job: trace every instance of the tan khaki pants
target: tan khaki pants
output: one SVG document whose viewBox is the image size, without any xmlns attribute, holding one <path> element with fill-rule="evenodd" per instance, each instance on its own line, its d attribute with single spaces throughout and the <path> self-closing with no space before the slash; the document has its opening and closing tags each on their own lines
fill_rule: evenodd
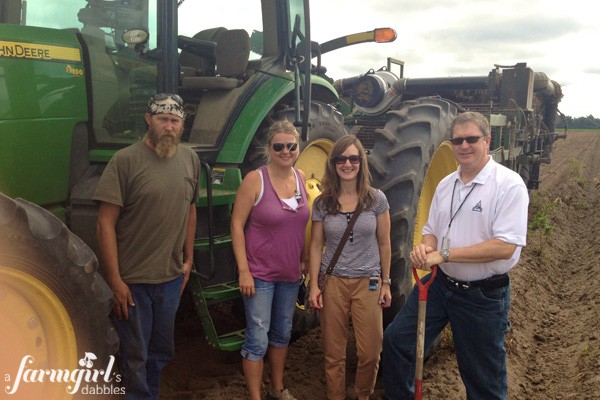
<svg viewBox="0 0 600 400">
<path fill-rule="evenodd" d="M 379 365 L 383 334 L 382 309 L 378 303 L 381 281 L 376 290 L 369 291 L 369 278 L 348 279 L 332 276 L 327 281 L 323 300 L 324 304 L 320 318 L 325 359 L 325 368 L 327 384 L 327 399 L 332 400 L 344 400 L 346 396 L 345 378 L 346 356 L 346 350 L 349 326 L 351 315 L 356 342 L 358 363 L 355 379 L 355 390 L 357 395 L 369 395 L 373 392 Z"/>
</svg>

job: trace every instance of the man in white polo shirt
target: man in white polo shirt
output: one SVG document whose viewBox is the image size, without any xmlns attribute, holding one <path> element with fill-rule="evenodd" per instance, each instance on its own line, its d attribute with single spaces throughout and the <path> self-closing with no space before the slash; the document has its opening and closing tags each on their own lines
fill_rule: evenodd
<svg viewBox="0 0 600 400">
<path fill-rule="evenodd" d="M 510 285 L 508 271 L 518 263 L 521 249 L 526 243 L 528 203 L 528 193 L 522 178 L 515 172 L 495 162 L 488 154 L 491 139 L 489 122 L 483 115 L 473 112 L 465 112 L 457 116 L 451 125 L 452 149 L 459 166 L 458 170 L 444 178 L 439 184 L 433 198 L 427 223 L 424 227 L 422 241 L 410 254 L 412 264 L 417 268 L 429 271 L 433 265 L 439 265 L 438 275 L 429 288 L 426 318 L 425 348 L 427 348 L 449 322 L 452 330 L 459 369 L 469 399 L 507 399 L 507 387 L 505 334 L 509 328 Z M 415 362 L 418 302 L 418 293 L 416 286 L 404 307 L 385 331 L 382 358 L 382 369 L 387 399 L 412 399 L 414 395 Z M 428 274 L 422 281 L 430 280 Z"/>
</svg>

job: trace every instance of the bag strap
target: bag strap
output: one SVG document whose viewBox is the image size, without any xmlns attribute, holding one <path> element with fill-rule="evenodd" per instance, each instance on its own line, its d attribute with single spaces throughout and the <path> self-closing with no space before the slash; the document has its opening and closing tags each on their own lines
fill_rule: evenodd
<svg viewBox="0 0 600 400">
<path fill-rule="evenodd" d="M 363 208 L 359 204 L 350 221 L 349 221 L 345 231 L 340 241 L 325 273 L 326 275 L 330 275 L 332 272 L 344 246 L 357 219 Z"/>
</svg>

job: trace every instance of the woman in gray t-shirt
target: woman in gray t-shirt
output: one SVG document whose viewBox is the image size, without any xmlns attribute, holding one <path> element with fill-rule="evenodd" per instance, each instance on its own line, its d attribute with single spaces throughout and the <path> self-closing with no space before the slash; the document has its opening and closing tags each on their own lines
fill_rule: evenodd
<svg viewBox="0 0 600 400">
<path fill-rule="evenodd" d="M 390 268 L 391 258 L 389 205 L 383 192 L 370 186 L 370 177 L 365 150 L 356 136 L 344 136 L 335 143 L 327 162 L 322 194 L 314 201 L 312 220 L 312 232 L 310 250 L 310 303 L 313 308 L 319 310 L 325 359 L 325 367 L 328 399 L 346 399 L 345 370 L 346 346 L 351 316 L 356 340 L 358 362 L 355 380 L 355 392 L 359 399 L 367 399 L 374 389 L 379 364 L 383 333 L 382 308 L 389 307 L 391 302 L 390 283 Z M 358 207 L 363 208 L 323 289 L 319 289 L 317 275 L 326 271 L 350 220 Z"/>
</svg>

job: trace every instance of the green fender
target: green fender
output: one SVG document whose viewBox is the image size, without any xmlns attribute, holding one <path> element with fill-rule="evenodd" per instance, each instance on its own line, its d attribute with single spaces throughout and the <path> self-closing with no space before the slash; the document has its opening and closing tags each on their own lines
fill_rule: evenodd
<svg viewBox="0 0 600 400">
<path fill-rule="evenodd" d="M 254 93 L 247 103 L 234 124 L 221 150 L 217 159 L 217 163 L 232 164 L 238 164 L 242 163 L 251 142 L 262 121 L 266 118 L 269 112 L 282 98 L 295 90 L 291 72 L 288 77 L 272 76 Z M 330 100 L 338 98 L 337 92 L 329 82 L 322 77 L 312 76 L 313 94 L 316 88 L 323 98 L 326 97 Z"/>
</svg>

